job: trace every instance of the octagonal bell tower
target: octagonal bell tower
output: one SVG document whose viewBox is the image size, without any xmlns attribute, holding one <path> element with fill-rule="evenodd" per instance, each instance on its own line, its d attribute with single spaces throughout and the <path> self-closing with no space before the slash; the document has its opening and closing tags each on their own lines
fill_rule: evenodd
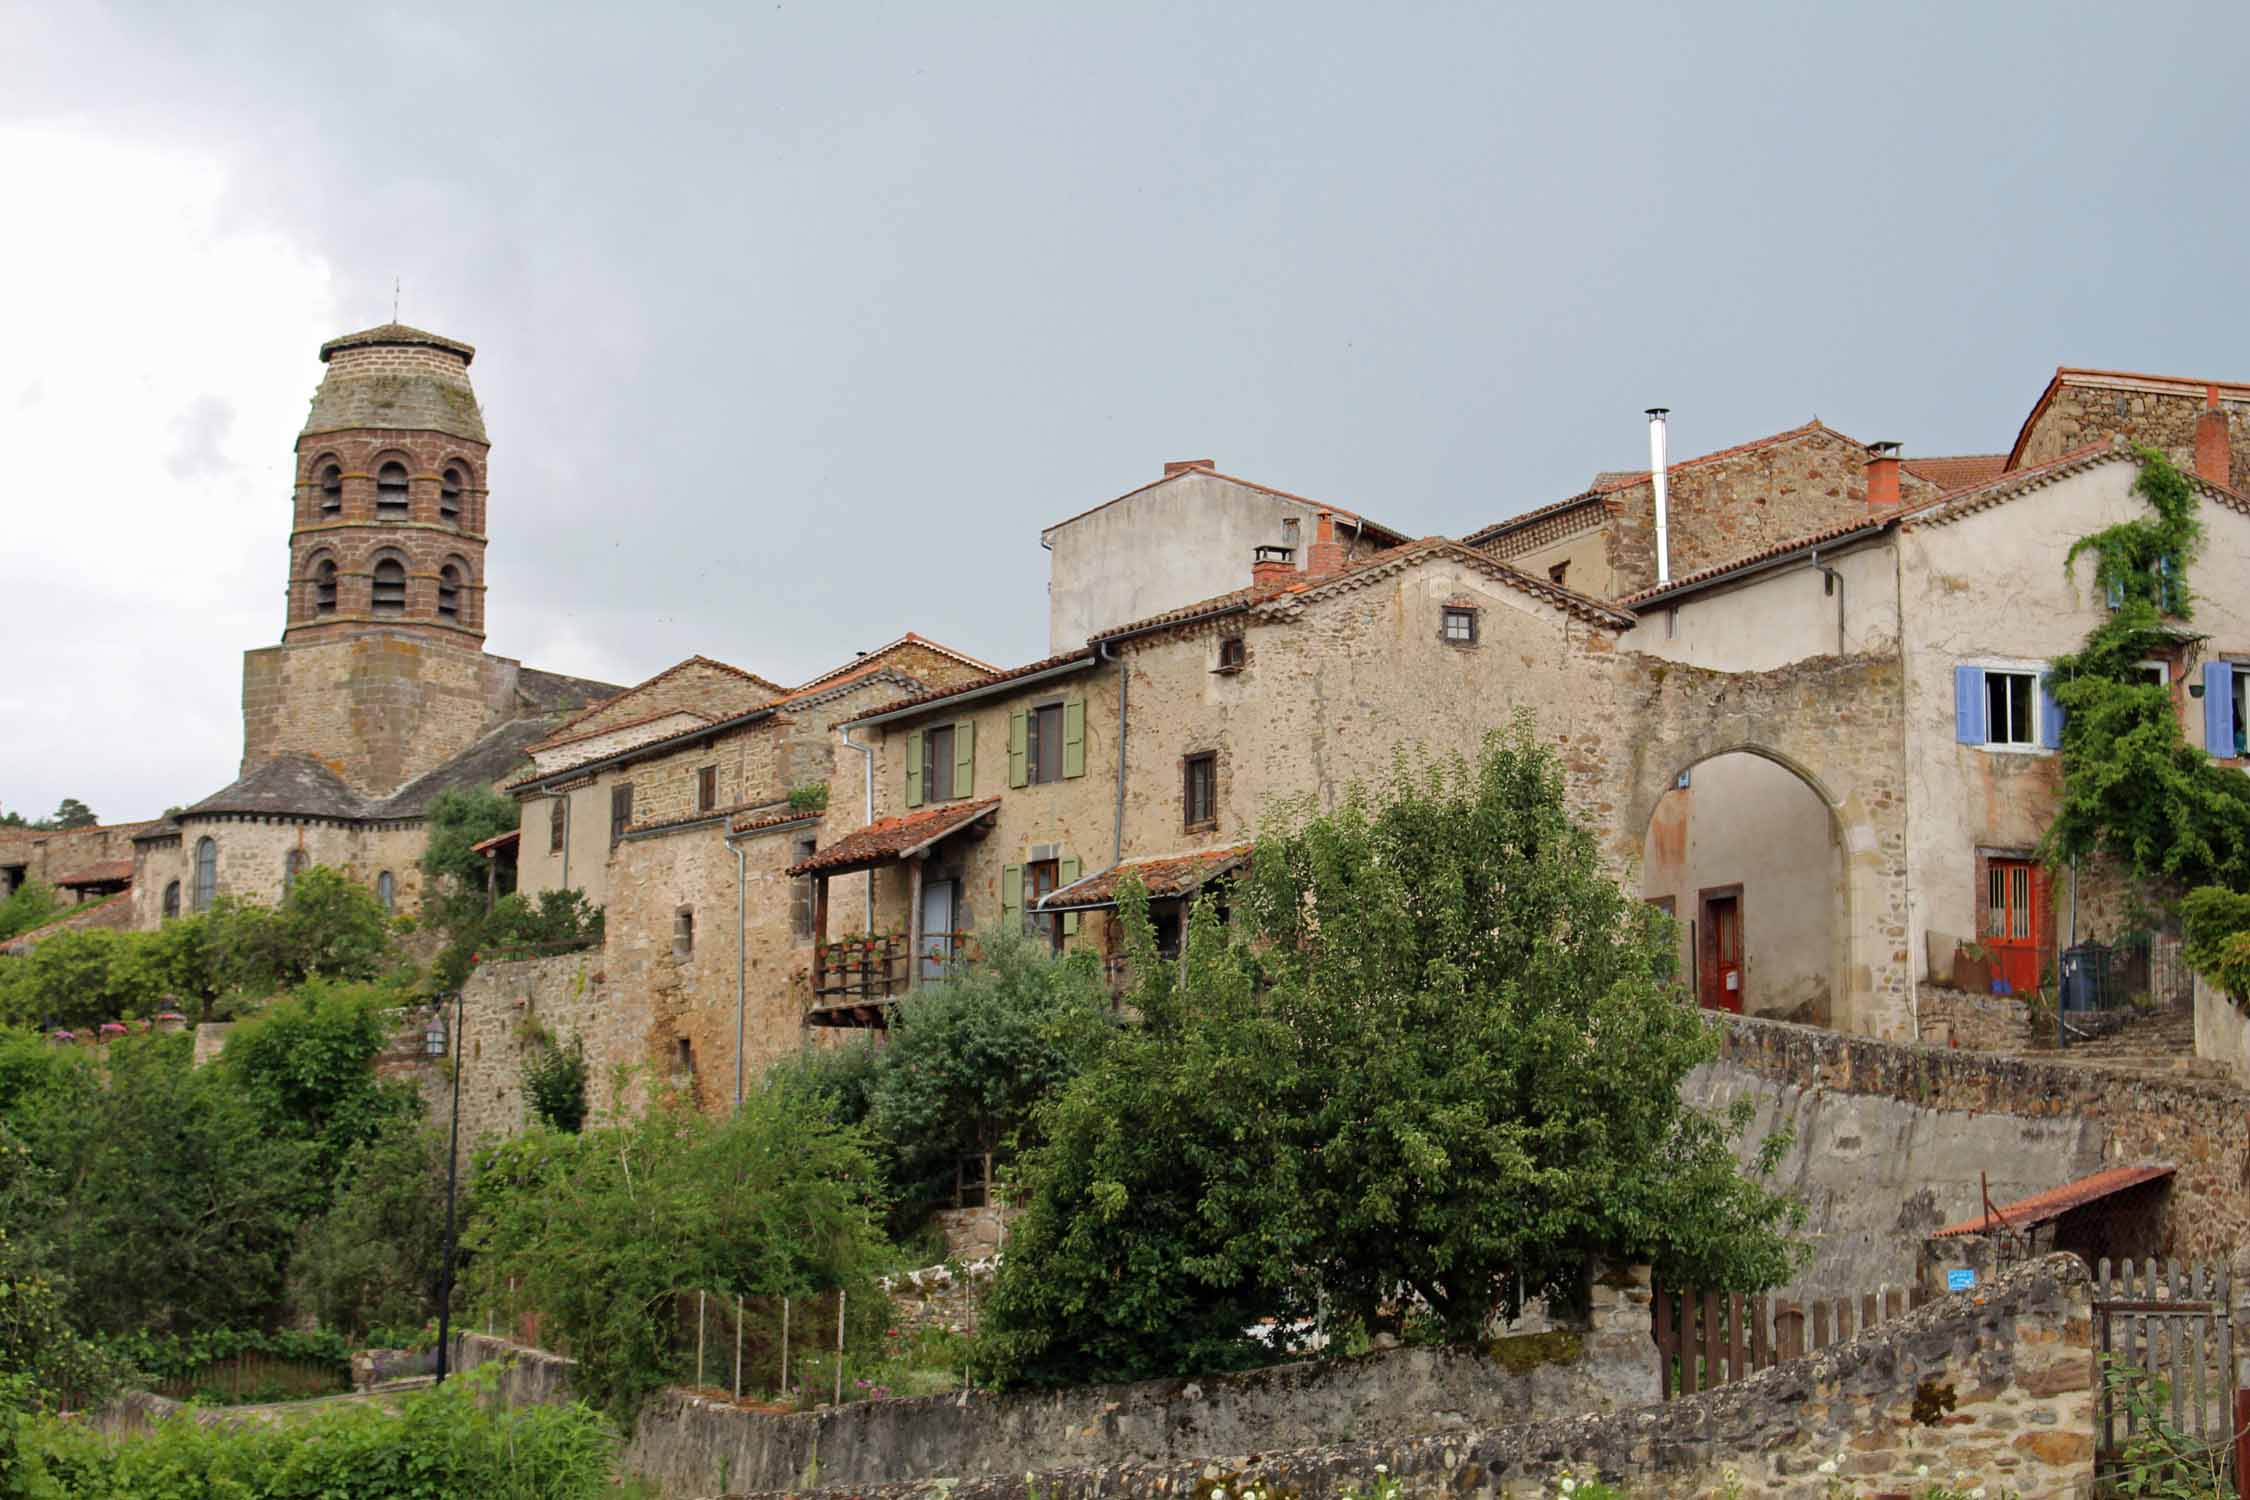
<svg viewBox="0 0 2250 1500">
<path fill-rule="evenodd" d="M 297 442 L 285 645 L 374 634 L 442 641 L 477 651 L 484 639 L 488 438 L 468 373 L 473 346 L 394 322 L 331 340 L 319 350 L 326 369 Z"/>
</svg>

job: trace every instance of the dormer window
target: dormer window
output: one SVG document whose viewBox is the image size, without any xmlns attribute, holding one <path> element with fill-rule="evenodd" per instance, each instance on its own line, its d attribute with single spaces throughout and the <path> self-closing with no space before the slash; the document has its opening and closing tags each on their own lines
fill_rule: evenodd
<svg viewBox="0 0 2250 1500">
<path fill-rule="evenodd" d="M 403 564 L 392 558 L 385 558 L 375 565 L 372 578 L 372 607 L 377 614 L 403 614 L 406 604 L 407 578 Z"/>
<path fill-rule="evenodd" d="M 340 515 L 342 511 L 342 475 L 339 465 L 329 462 L 321 469 L 318 477 L 319 507 L 321 515 L 331 517 Z"/>
<path fill-rule="evenodd" d="M 403 465 L 394 461 L 383 464 L 377 474 L 377 514 L 379 518 L 404 519 L 409 513 L 408 473 Z"/>
<path fill-rule="evenodd" d="M 461 512 L 462 498 L 466 485 L 465 476 L 459 466 L 447 466 L 441 478 L 440 501 L 440 514 L 442 519 L 449 522 L 458 522 Z"/>
</svg>

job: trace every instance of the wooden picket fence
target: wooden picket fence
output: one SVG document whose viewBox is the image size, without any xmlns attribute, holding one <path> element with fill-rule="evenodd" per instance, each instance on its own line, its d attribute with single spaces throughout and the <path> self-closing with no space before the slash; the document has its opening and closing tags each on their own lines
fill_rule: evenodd
<svg viewBox="0 0 2250 1500">
<path fill-rule="evenodd" d="M 2237 1434 L 2237 1403 L 2229 1276 L 2224 1266 L 2127 1259 L 2114 1268 L 2106 1256 L 2095 1266 L 2097 1343 L 2104 1366 L 2115 1372 L 2103 1380 L 2098 1394 L 2097 1462 L 2105 1468 L 2119 1463 L 2139 1432 L 2143 1410 L 2167 1420 L 2172 1432 L 2206 1453 L 2213 1464 L 2223 1464 Z M 2140 1386 L 2140 1401 L 2126 1399 L 2125 1385 Z"/>
<path fill-rule="evenodd" d="M 325 1362 L 282 1358 L 253 1351 L 210 1362 L 188 1373 L 157 1380 L 148 1387 L 156 1394 L 183 1401 L 201 1394 L 231 1401 L 271 1397 L 283 1399 L 348 1392 L 351 1388 L 349 1369 Z"/>
<path fill-rule="evenodd" d="M 1930 1300 L 1925 1293 L 1890 1286 L 1858 1297 L 1800 1299 L 1774 1294 L 1749 1294 L 1658 1287 L 1652 1306 L 1653 1335 L 1658 1352 L 1665 1398 L 1696 1394 L 1849 1339 Z"/>
</svg>

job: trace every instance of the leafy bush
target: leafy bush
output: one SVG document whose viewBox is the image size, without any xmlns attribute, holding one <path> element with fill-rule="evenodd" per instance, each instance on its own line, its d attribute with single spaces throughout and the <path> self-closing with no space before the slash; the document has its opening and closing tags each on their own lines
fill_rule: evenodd
<svg viewBox="0 0 2250 1500">
<path fill-rule="evenodd" d="M 486 957 L 503 956 L 511 950 L 530 949 L 550 951 L 575 945 L 594 946 L 602 941 L 604 930 L 604 908 L 589 901 L 580 889 L 558 889 L 541 892 L 534 903 L 519 893 L 500 898 L 482 922 L 479 941 Z"/>
<path fill-rule="evenodd" d="M 291 1263 L 290 1300 L 296 1312 L 317 1318 L 321 1325 L 357 1336 L 383 1326 L 418 1326 L 438 1313 L 441 1288 L 448 1138 L 402 1115 L 387 1121 L 379 1133 L 352 1146 L 344 1159 L 341 1184 L 332 1206 L 300 1229 Z"/>
<path fill-rule="evenodd" d="M 319 1204 L 325 1206 L 352 1148 L 377 1136 L 392 1120 L 418 1112 L 420 1099 L 409 1085 L 379 1080 L 373 1063 L 398 1027 L 399 991 L 372 984 L 351 985 L 316 980 L 233 1029 L 221 1056 L 220 1071 L 268 1135 L 307 1146 Z"/>
<path fill-rule="evenodd" d="M 2239 1002 L 2250 1001 L 2250 896 L 2217 887 L 2201 887 L 2189 893 L 2182 903 L 2184 937 L 2183 958 L 2190 968 Z"/>
<path fill-rule="evenodd" d="M 536 1120 L 570 1134 L 582 1129 L 588 1109 L 587 1088 L 588 1072 L 582 1043 L 575 1037 L 565 1046 L 541 1031 L 522 1068 L 523 1091 Z"/>
<path fill-rule="evenodd" d="M 1265 1316 L 1393 1328 L 1411 1305 L 1449 1342 L 1470 1343 L 1528 1298 L 1575 1299 L 1590 1255 L 1654 1263 L 1668 1281 L 1750 1291 L 1782 1282 L 1798 1264 L 1794 1205 L 1741 1172 L 1729 1144 L 1747 1115 L 1723 1122 L 1684 1105 L 1678 1086 L 1717 1042 L 1673 982 L 1675 929 L 1606 874 L 1594 837 L 1568 814 L 1559 762 L 1520 719 L 1512 734 L 1492 736 L 1477 761 L 1399 768 L 1389 786 L 1321 816 L 1301 802 L 1260 833 L 1254 867 L 1234 887 L 1231 929 L 1200 902 L 1177 964 L 1158 959 L 1140 892 L 1127 891 L 1128 963 L 1144 1023 L 1042 1108 L 1044 1139 L 1023 1165 L 1028 1199 L 987 1307 L 984 1368 L 1023 1385 L 1181 1373 L 1260 1358 L 1247 1330 Z"/>
<path fill-rule="evenodd" d="M 640 1119 L 575 1134 L 537 1130 L 479 1153 L 477 1203 L 465 1241 L 473 1251 L 469 1284 L 494 1302 L 511 1293 L 542 1316 L 542 1341 L 557 1343 L 579 1359 L 578 1389 L 628 1420 L 643 1395 L 677 1373 L 669 1354 L 674 1292 L 690 1288 L 722 1295 L 801 1295 L 843 1288 L 849 1301 L 871 1312 L 880 1306 L 871 1279 L 884 1247 L 874 1224 L 881 1207 L 874 1164 L 856 1134 L 822 1119 L 817 1100 L 790 1089 L 752 1091 L 732 1118 L 713 1121 L 675 1099 L 658 1099 Z"/>
<path fill-rule="evenodd" d="M 618 1436 L 612 1427 L 583 1405 L 503 1407 L 491 1399 L 494 1374 L 481 1369 L 406 1399 L 397 1409 L 362 1403 L 339 1404 L 288 1423 L 202 1426 L 183 1414 L 144 1434 L 111 1440 L 75 1424 L 37 1418 L 20 1427 L 21 1490 L 26 1496 L 98 1495 L 113 1500 L 243 1500 L 247 1497 L 352 1496 L 356 1500 L 428 1500 L 437 1496 L 475 1496 L 482 1500 L 592 1500 L 610 1493 Z"/>
<path fill-rule="evenodd" d="M 426 815 L 428 838 L 419 866 L 433 884 L 442 882 L 454 892 L 473 892 L 481 898 L 485 888 L 487 861 L 473 846 L 519 827 L 521 813 L 514 800 L 485 788 L 447 790 L 434 799 Z"/>
<path fill-rule="evenodd" d="M 0 1378 L 14 1382 L 6 1394 L 0 1394 L 0 1404 L 53 1409 L 66 1398 L 82 1405 L 101 1400 L 118 1383 L 119 1363 L 75 1331 L 66 1320 L 60 1298 L 51 1282 L 0 1232 Z"/>
<path fill-rule="evenodd" d="M 0 941 L 5 941 L 44 924 L 67 909 L 53 887 L 35 880 L 27 880 L 0 903 Z"/>
</svg>

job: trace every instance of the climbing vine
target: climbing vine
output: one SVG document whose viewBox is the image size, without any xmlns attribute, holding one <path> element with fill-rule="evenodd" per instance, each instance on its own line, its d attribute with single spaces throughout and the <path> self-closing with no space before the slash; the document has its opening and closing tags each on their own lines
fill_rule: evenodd
<svg viewBox="0 0 2250 1500">
<path fill-rule="evenodd" d="M 2184 737 L 2169 691 L 2141 674 L 2141 663 L 2168 655 L 2189 636 L 2181 627 L 2194 616 L 2188 570 L 2203 550 L 2204 534 L 2193 485 L 2164 454 L 2143 447 L 2133 492 L 2147 503 L 2149 514 L 2121 521 L 2073 543 L 2065 562 L 2073 577 L 2083 556 L 2094 558 L 2093 581 L 2114 607 L 2077 652 L 2054 661 L 2052 692 L 2065 715 L 2061 738 L 2063 786 L 2060 810 L 2042 850 L 2053 863 L 2105 854 L 2138 877 L 2172 892 L 2213 885 L 2250 891 L 2250 775 L 2218 765 Z"/>
</svg>

